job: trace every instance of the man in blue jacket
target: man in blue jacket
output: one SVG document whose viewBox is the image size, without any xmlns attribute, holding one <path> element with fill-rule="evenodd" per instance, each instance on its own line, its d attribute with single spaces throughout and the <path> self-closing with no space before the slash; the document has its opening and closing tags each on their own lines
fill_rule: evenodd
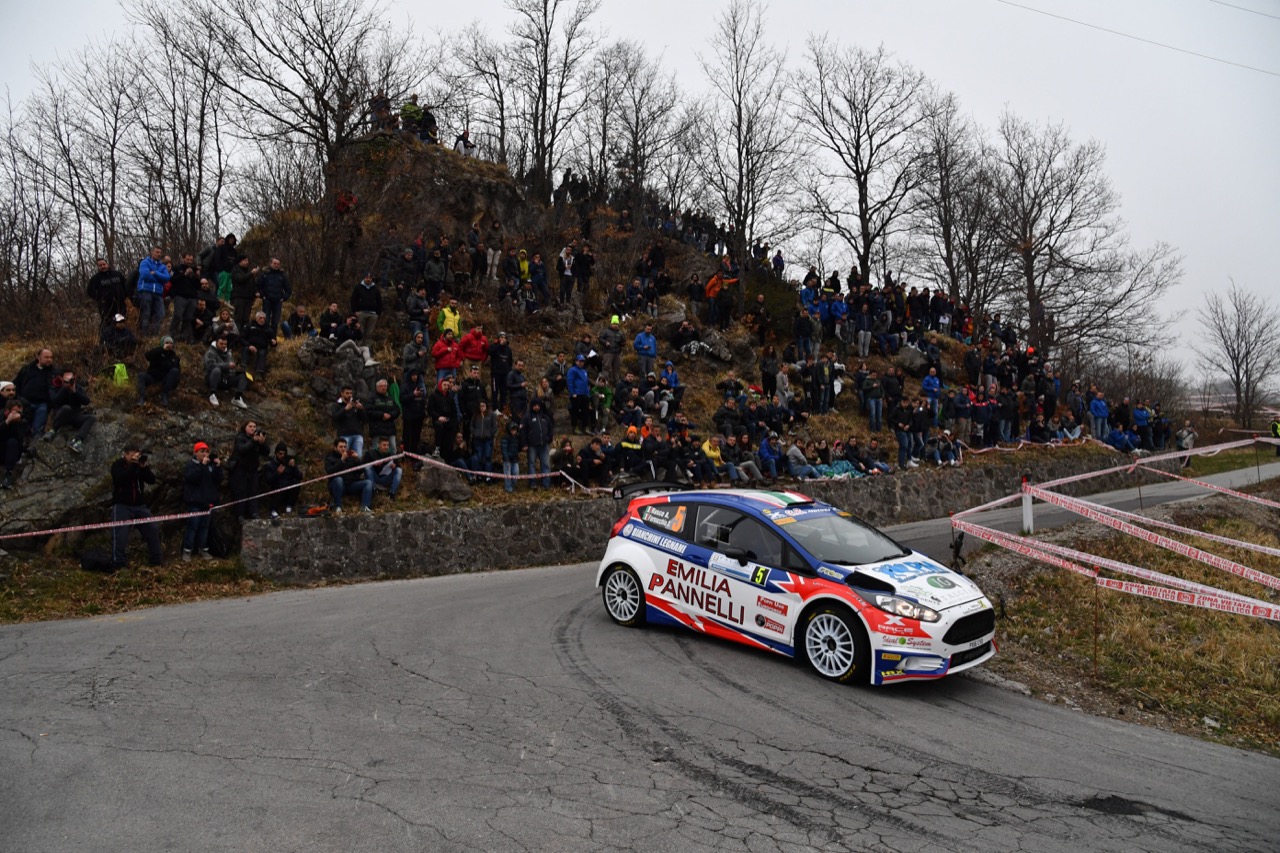
<svg viewBox="0 0 1280 853">
<path fill-rule="evenodd" d="M 160 331 L 166 312 L 164 301 L 165 284 L 171 279 L 171 272 L 162 259 L 164 251 L 158 246 L 153 246 L 149 256 L 140 261 L 135 299 L 139 312 L 139 335 L 144 338 Z"/>
<path fill-rule="evenodd" d="M 633 347 L 639 358 L 640 364 L 640 375 L 645 376 L 654 371 L 657 354 L 657 343 L 653 331 L 653 323 L 646 323 L 643 330 L 634 338 Z"/>
<path fill-rule="evenodd" d="M 566 374 L 566 387 L 569 397 L 569 408 L 571 425 L 575 434 L 583 434 L 589 431 L 591 420 L 590 397 L 590 381 L 585 366 L 585 356 L 579 353 L 575 358 L 573 366 L 569 368 Z"/>
</svg>

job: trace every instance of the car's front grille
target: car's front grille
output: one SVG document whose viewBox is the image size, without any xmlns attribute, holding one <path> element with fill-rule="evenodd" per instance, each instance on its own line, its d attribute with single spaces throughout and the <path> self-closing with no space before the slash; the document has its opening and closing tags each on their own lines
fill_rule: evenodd
<svg viewBox="0 0 1280 853">
<path fill-rule="evenodd" d="M 992 643 L 989 641 L 977 647 L 969 650 L 952 655 L 950 666 L 953 669 L 964 664 L 982 657 L 990 651 Z"/>
<path fill-rule="evenodd" d="M 960 618 L 945 634 L 943 641 L 950 645 L 958 645 L 972 641 L 991 633 L 995 626 L 995 613 L 993 609 L 988 608 L 981 611 Z"/>
</svg>

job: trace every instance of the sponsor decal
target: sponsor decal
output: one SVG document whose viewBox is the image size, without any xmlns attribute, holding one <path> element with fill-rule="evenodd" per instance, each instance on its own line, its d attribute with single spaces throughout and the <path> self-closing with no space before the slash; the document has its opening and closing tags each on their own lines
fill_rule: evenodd
<svg viewBox="0 0 1280 853">
<path fill-rule="evenodd" d="M 788 611 L 788 606 L 784 604 L 763 596 L 757 595 L 757 606 L 763 609 L 769 610 L 782 616 L 786 616 Z"/>
<path fill-rule="evenodd" d="M 908 621 L 903 617 L 881 611 L 875 608 L 869 607 L 861 612 L 872 630 L 884 634 L 905 637 L 927 637 L 916 622 Z"/>
<path fill-rule="evenodd" d="M 904 671 L 898 669 L 894 669 L 896 670 L 883 671 L 880 673 L 883 678 L 896 677 L 905 675 Z"/>
<path fill-rule="evenodd" d="M 647 543 L 659 548 L 683 555 L 688 547 L 687 543 L 671 537 L 658 534 L 641 527 L 628 524 L 623 531 L 624 536 Z"/>
<path fill-rule="evenodd" d="M 937 575 L 927 577 L 926 582 L 931 586 L 938 589 L 954 589 L 958 585 L 953 581 L 945 576 Z"/>
<path fill-rule="evenodd" d="M 727 622 L 743 625 L 745 620 L 745 606 L 733 603 L 729 582 L 704 568 L 685 564 L 673 559 L 668 562 L 666 573 L 656 573 L 649 579 L 648 590 L 671 600 L 681 602 Z"/>
<path fill-rule="evenodd" d="M 755 618 L 755 625 L 780 634 L 785 632 L 785 628 L 784 624 L 758 613 Z"/>
<path fill-rule="evenodd" d="M 970 603 L 961 610 L 961 614 L 964 615 L 982 610 L 989 605 L 985 599 L 981 599 Z"/>
<path fill-rule="evenodd" d="M 656 504 L 643 507 L 641 511 L 641 516 L 645 523 L 665 530 L 672 533 L 678 533 L 683 530 L 688 509 L 683 505 L 677 507 L 670 504 Z"/>
<path fill-rule="evenodd" d="M 899 661 L 903 658 L 900 654 L 884 652 L 881 655 L 882 660 L 889 661 Z"/>
<path fill-rule="evenodd" d="M 774 520 L 774 523 L 779 526 L 793 523 L 798 519 L 792 518 L 783 518 Z"/>
<path fill-rule="evenodd" d="M 836 571 L 825 566 L 819 566 L 817 569 L 817 573 L 828 578 L 841 582 L 844 580 L 844 575 Z"/>
<path fill-rule="evenodd" d="M 895 563 L 876 567 L 870 571 L 886 574 L 899 582 L 904 582 L 928 575 L 938 574 L 939 568 L 936 564 L 918 561 L 909 562 Z"/>
<path fill-rule="evenodd" d="M 911 648 L 931 648 L 932 644 L 931 640 L 927 638 L 901 636 L 885 637 L 884 642 L 888 644 L 894 644 Z"/>
<path fill-rule="evenodd" d="M 813 515 L 827 515 L 833 512 L 831 508 L 823 506 L 804 507 L 781 509 L 768 509 L 762 510 L 762 514 L 780 524 L 784 522 L 780 519 L 795 519 Z"/>
</svg>

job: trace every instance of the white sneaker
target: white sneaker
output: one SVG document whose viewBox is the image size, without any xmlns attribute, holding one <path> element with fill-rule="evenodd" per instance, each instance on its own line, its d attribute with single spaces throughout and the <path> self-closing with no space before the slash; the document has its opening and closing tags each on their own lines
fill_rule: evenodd
<svg viewBox="0 0 1280 853">
<path fill-rule="evenodd" d="M 291 506 L 286 506 L 284 510 L 285 514 L 292 514 L 294 510 L 295 509 Z"/>
<path fill-rule="evenodd" d="M 279 514 L 277 511 L 273 510 L 270 513 L 270 517 L 271 519 L 275 519 L 279 518 Z"/>
<path fill-rule="evenodd" d="M 181 560 L 184 562 L 190 562 L 192 558 L 192 552 L 184 550 L 181 556 Z"/>
<path fill-rule="evenodd" d="M 918 468 L 920 464 L 913 460 L 908 460 L 907 467 L 912 468 Z"/>
<path fill-rule="evenodd" d="M 241 397 L 238 396 L 233 398 L 232 403 L 236 406 L 242 409 L 247 409 L 248 406 L 245 400 Z"/>
<path fill-rule="evenodd" d="M 333 515 L 342 515 L 342 506 L 336 506 L 333 510 Z"/>
<path fill-rule="evenodd" d="M 211 405 L 216 407 L 220 405 L 220 403 L 216 393 L 211 393 L 208 399 Z"/>
</svg>

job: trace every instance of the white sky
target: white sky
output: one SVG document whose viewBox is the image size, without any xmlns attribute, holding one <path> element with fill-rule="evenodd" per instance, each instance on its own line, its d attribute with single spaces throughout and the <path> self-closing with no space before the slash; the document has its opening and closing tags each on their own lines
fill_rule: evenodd
<svg viewBox="0 0 1280 853">
<path fill-rule="evenodd" d="M 775 0 L 770 9 L 768 30 L 775 42 L 798 60 L 808 32 L 825 32 L 844 42 L 873 47 L 880 42 L 957 95 L 965 109 L 990 128 L 1006 105 L 1027 119 L 1065 121 L 1077 141 L 1094 136 L 1108 147 L 1108 172 L 1124 198 L 1122 212 L 1137 246 L 1164 239 L 1184 254 L 1184 282 L 1167 298 L 1166 313 L 1186 311 L 1170 343 L 1182 351 L 1199 330 L 1194 317 L 1207 291 L 1226 288 L 1229 279 L 1270 297 L 1277 293 L 1272 252 L 1280 232 L 1280 77 L 1235 67 L 1058 20 L 993 0 Z M 1280 0 L 1125 0 L 1017 0 L 1022 5 L 1217 58 L 1280 73 Z M 32 87 L 31 67 L 124 27 L 119 7 L 108 0 L 0 0 L 0 80 L 17 101 Z M 703 88 L 694 53 L 705 52 L 719 2 L 604 0 L 596 22 L 613 36 L 638 40 L 665 57 L 687 90 Z M 411 18 L 419 34 L 456 30 L 476 18 L 495 34 L 511 19 L 501 0 L 472 0 L 462 3 L 391 0 L 393 19 Z"/>
</svg>

